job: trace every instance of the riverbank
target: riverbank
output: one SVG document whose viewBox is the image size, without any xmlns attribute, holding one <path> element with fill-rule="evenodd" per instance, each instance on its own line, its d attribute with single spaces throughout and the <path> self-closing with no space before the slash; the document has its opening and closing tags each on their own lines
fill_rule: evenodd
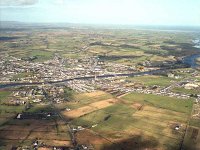
<svg viewBox="0 0 200 150">
<path fill-rule="evenodd" d="M 66 83 L 66 82 L 74 80 L 86 80 L 93 79 L 96 77 L 94 76 L 89 76 L 87 77 L 77 77 L 63 80 L 59 81 L 40 82 L 26 83 L 16 83 L 0 84 L 0 89 L 12 87 L 21 86 L 31 86 L 35 85 L 50 84 Z M 145 75 L 149 75 L 157 73 L 166 72 L 168 70 L 173 69 L 171 68 L 167 68 L 169 69 L 163 68 L 165 69 L 161 69 L 149 71 L 143 72 L 139 72 L 124 74 L 110 74 L 97 76 L 97 78 L 105 78 L 121 76 L 132 76 Z M 187 56 L 183 58 L 183 64 L 185 64 L 191 67 L 192 68 L 196 68 L 200 66 L 199 60 L 200 58 L 200 54 L 196 54 L 188 56 Z"/>
</svg>

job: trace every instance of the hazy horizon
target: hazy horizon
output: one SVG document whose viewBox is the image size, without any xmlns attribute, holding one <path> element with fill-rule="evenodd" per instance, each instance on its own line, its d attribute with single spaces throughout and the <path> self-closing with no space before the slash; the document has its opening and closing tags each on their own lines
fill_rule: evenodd
<svg viewBox="0 0 200 150">
<path fill-rule="evenodd" d="M 87 0 L 83 1 L 79 0 L 5 0 L 0 2 L 0 15 L 1 13 L 0 21 L 13 21 L 33 23 L 66 23 L 85 24 L 108 25 L 124 25 L 157 26 L 200 26 L 200 1 L 196 0 L 191 1 L 185 0 L 161 0 L 124 0 L 123 2 L 118 0 L 104 0 L 100 1 L 96 0 Z"/>
</svg>

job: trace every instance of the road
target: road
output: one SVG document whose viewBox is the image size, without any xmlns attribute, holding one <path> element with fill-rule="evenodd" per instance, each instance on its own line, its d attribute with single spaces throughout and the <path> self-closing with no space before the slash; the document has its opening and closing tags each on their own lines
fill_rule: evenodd
<svg viewBox="0 0 200 150">
<path fill-rule="evenodd" d="M 22 86 L 34 85 L 49 84 L 63 83 L 66 82 L 73 80 L 86 80 L 95 78 L 95 76 L 86 76 L 88 77 L 83 76 L 82 77 L 78 77 L 67 79 L 66 79 L 59 81 L 40 82 L 26 83 L 12 83 L 4 84 L 0 84 L 0 89 L 11 87 Z M 163 69 L 154 70 L 150 71 L 142 72 L 138 72 L 123 74 L 110 74 L 100 75 L 96 77 L 99 78 L 106 78 L 110 77 L 125 76 L 135 76 L 150 75 L 155 73 L 159 73 L 169 71 L 171 69 L 177 69 L 175 68 L 165 68 Z M 190 65 L 192 69 L 193 68 L 198 67 L 198 64 L 196 64 L 196 58 L 199 58 L 200 56 L 200 54 L 195 54 L 193 55 L 184 57 L 183 60 L 183 64 Z"/>
<path fill-rule="evenodd" d="M 4 84 L 0 84 L 0 89 L 12 87 L 21 86 L 29 86 L 34 85 L 51 84 L 64 83 L 69 81 L 76 80 L 83 80 L 94 79 L 95 77 L 96 76 L 85 76 L 81 77 L 78 77 L 66 79 L 60 81 L 56 81 L 42 82 L 34 82 L 30 83 L 28 82 L 20 83 L 20 82 Z M 165 72 L 170 69 L 160 69 L 156 70 L 143 72 L 139 72 L 123 74 L 109 74 L 101 75 L 97 76 L 97 78 L 105 78 L 114 77 L 133 76 L 137 76 L 148 75 L 158 73 Z"/>
</svg>

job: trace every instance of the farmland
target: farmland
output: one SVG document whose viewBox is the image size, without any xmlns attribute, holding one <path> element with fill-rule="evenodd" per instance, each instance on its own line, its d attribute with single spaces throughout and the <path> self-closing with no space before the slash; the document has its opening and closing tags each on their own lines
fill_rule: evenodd
<svg viewBox="0 0 200 150">
<path fill-rule="evenodd" d="M 80 25 L 64 25 L 56 26 L 45 24 L 32 26 L 24 25 L 2 26 L 0 42 L 0 149 L 61 149 L 116 150 L 135 150 L 153 149 L 158 150 L 199 149 L 200 109 L 200 75 L 198 61 L 199 50 L 193 41 L 199 38 L 199 32 L 193 31 L 167 31 L 132 28 L 107 27 Z M 187 58 L 194 60 L 194 63 L 186 63 Z"/>
<path fill-rule="evenodd" d="M 71 144 L 70 137 L 66 132 L 67 128 L 64 122 L 56 120 L 33 120 L 30 119 L 21 121 L 15 120 L 10 120 L 10 121 L 6 123 L 6 125 L 0 128 L 0 131 L 1 145 L 16 145 L 16 147 L 29 144 L 38 139 L 40 143 L 40 141 L 51 146 L 70 146 Z M 3 149 L 6 147 L 0 147 Z"/>
<path fill-rule="evenodd" d="M 142 77 L 138 77 L 130 78 L 132 77 L 125 79 L 127 80 L 136 82 L 141 83 L 147 86 L 151 86 L 155 85 L 163 87 L 168 86 L 175 81 L 177 80 L 175 79 L 171 79 L 167 77 L 159 76 L 140 76 Z"/>
<path fill-rule="evenodd" d="M 84 134 L 89 134 L 93 135 L 89 141 L 94 144 L 97 148 L 108 149 L 117 149 L 125 148 L 129 149 L 134 146 L 141 148 L 147 146 L 152 148 L 163 149 L 178 149 L 180 145 L 183 138 L 184 132 L 192 108 L 193 102 L 188 100 L 174 99 L 170 99 L 167 97 L 140 94 L 132 93 L 118 99 L 118 103 L 116 103 L 111 106 L 94 111 L 79 117 L 73 120 L 72 124 L 79 126 L 82 126 L 88 129 L 85 133 L 77 133 L 77 138 L 82 142 L 88 142 L 81 139 L 81 135 L 84 136 Z M 180 125 L 180 130 L 177 131 L 174 129 L 176 125 Z M 93 143 L 92 138 L 96 137 Z M 123 144 L 127 143 L 128 148 Z M 100 143 L 104 140 L 105 144 Z M 144 145 L 145 142 L 148 145 Z M 96 142 L 99 140 L 100 142 Z"/>
<path fill-rule="evenodd" d="M 0 137 L 1 140 L 0 145 L 0 149 L 9 149 L 13 148 L 12 145 L 15 145 L 15 147 L 19 147 L 24 148 L 24 145 L 31 145 L 35 141 L 36 141 L 40 144 L 51 146 L 64 147 L 62 146 L 68 147 L 72 146 L 70 136 L 67 131 L 68 129 L 68 125 L 67 127 L 66 122 L 59 118 L 52 109 L 53 108 L 49 105 L 43 106 L 39 105 L 35 105 L 30 109 L 25 112 L 24 113 L 25 108 L 21 106 L 9 106 L 1 105 L 1 114 Z M 17 114 L 21 114 L 19 113 L 23 114 L 23 118 L 19 119 L 18 117 L 17 119 Z M 35 147 L 31 146 L 31 149 Z M 47 115 L 50 113 L 52 115 Z"/>
<path fill-rule="evenodd" d="M 44 105 L 44 106 L 36 104 L 25 112 L 32 114 L 28 119 L 19 120 L 12 117 L 5 124 L 0 127 L 1 143 L 2 145 L 13 144 L 17 146 L 28 145 L 32 143 L 36 138 L 41 143 L 51 146 L 65 146 L 69 147 L 72 146 L 70 135 L 67 131 L 69 130 L 68 126 L 65 122 L 65 120 L 69 120 L 69 125 L 75 127 L 80 126 L 84 128 L 84 130 L 78 131 L 74 135 L 79 144 L 92 144 L 95 149 L 100 149 L 104 150 L 113 149 L 131 149 L 131 147 L 135 147 L 139 149 L 147 148 L 158 149 L 179 149 L 180 146 L 184 138 L 185 129 L 187 128 L 187 133 L 184 143 L 185 144 L 191 143 L 190 138 L 193 131 L 198 131 L 198 124 L 197 120 L 190 120 L 190 115 L 193 107 L 193 100 L 172 98 L 165 96 L 154 95 L 150 94 L 132 93 L 127 94 L 119 98 L 111 95 L 111 94 L 101 91 L 95 91 L 95 92 L 76 94 L 73 95 L 73 101 L 66 102 L 62 104 L 55 104 L 55 106 L 65 119 L 64 121 L 60 117 L 56 116 L 44 119 L 34 117 L 34 115 L 43 112 L 56 112 L 51 105 Z M 8 93 L 3 92 L 1 100 L 5 99 Z M 175 130 L 176 125 L 180 127 L 180 130 Z M 190 127 L 187 126 L 187 122 L 190 121 Z M 195 141 L 198 141 L 198 135 L 197 133 Z M 70 108 L 70 111 L 65 110 L 65 108 Z M 16 108 L 14 113 L 16 115 Z"/>
</svg>

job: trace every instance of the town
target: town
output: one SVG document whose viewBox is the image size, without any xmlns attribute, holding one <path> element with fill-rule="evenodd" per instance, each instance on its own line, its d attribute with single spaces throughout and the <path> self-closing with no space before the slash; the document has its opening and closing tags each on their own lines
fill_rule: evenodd
<svg viewBox="0 0 200 150">
<path fill-rule="evenodd" d="M 200 134 L 199 130 L 200 118 L 200 75 L 198 39 L 199 34 L 195 32 L 177 32 L 173 33 L 165 31 L 162 32 L 130 29 L 101 29 L 74 26 L 67 28 L 54 28 L 42 25 L 33 29 L 25 25 L 25 29 L 17 26 L 16 32 L 13 28 L 4 27 L 0 39 L 0 105 L 0 149 L 25 150 L 81 150 L 85 149 L 92 150 L 119 150 L 136 148 L 137 149 L 187 149 L 199 147 Z M 184 35 L 184 39 L 180 38 Z"/>
</svg>

